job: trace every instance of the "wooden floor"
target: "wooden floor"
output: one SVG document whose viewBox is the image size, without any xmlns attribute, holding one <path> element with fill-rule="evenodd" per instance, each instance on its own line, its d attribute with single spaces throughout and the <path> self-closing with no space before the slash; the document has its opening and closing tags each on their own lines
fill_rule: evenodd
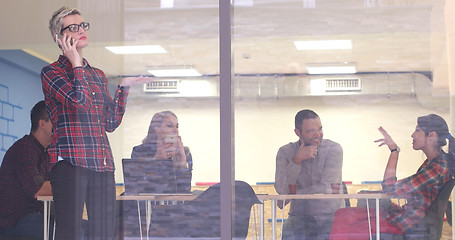
<svg viewBox="0 0 455 240">
<path fill-rule="evenodd" d="M 441 239 L 448 240 L 452 240 L 452 227 L 447 223 L 449 222 L 445 221 L 443 226 L 443 230 L 442 234 Z"/>
</svg>

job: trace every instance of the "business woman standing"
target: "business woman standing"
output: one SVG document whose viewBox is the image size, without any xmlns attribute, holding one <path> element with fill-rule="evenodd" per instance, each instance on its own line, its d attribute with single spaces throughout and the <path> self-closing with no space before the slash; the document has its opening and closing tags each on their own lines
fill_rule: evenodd
<svg viewBox="0 0 455 240">
<path fill-rule="evenodd" d="M 126 78 L 122 80 L 115 93 L 114 99 L 109 95 L 107 78 L 101 70 L 93 67 L 83 58 L 82 51 L 89 43 L 88 32 L 90 28 L 90 24 L 84 20 L 79 10 L 74 8 L 62 7 L 53 14 L 49 22 L 49 28 L 54 39 L 62 51 L 57 61 L 43 68 L 41 74 L 42 85 L 48 112 L 53 125 L 53 133 L 49 151 L 51 158 L 51 182 L 55 206 L 56 232 L 56 239 L 78 239 L 82 238 L 80 228 L 84 203 L 87 210 L 88 220 L 87 239 L 113 239 L 114 229 L 115 186 L 114 173 L 114 160 L 106 132 L 112 132 L 120 125 L 125 109 L 128 92 L 131 85 L 149 82 L 151 78 L 139 77 Z"/>
</svg>

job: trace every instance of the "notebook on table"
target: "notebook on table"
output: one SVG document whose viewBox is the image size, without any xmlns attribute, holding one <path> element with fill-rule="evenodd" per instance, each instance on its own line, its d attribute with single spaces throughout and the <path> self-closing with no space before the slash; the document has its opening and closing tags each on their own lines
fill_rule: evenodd
<svg viewBox="0 0 455 240">
<path fill-rule="evenodd" d="M 164 160 L 152 160 L 122 159 L 125 193 L 127 195 L 137 195 L 160 194 L 166 194 L 177 193 L 177 181 L 173 161 L 168 159 Z"/>
</svg>

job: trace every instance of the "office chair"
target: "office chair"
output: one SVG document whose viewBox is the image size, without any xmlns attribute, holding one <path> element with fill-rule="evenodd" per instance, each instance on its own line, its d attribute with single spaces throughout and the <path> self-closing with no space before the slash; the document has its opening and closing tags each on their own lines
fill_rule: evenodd
<svg viewBox="0 0 455 240">
<path fill-rule="evenodd" d="M 343 180 L 342 183 L 342 188 L 343 194 L 348 194 L 348 192 L 346 184 Z M 346 198 L 348 199 L 345 199 L 345 207 L 351 207 L 350 203 L 350 199 Z"/>
<path fill-rule="evenodd" d="M 440 240 L 442 233 L 444 215 L 450 195 L 455 184 L 455 179 L 452 175 L 452 179 L 444 185 L 440 192 L 433 203 L 430 207 L 424 219 L 420 222 L 416 228 L 411 231 L 409 231 L 404 234 L 405 238 L 403 239 L 411 239 L 434 240 Z"/>
<path fill-rule="evenodd" d="M 455 178 L 453 175 L 450 181 L 446 183 L 438 194 L 435 200 L 430 207 L 425 217 L 419 222 L 417 226 L 401 235 L 381 233 L 381 239 L 388 240 L 440 240 L 442 233 L 443 224 L 444 216 L 447 206 L 448 201 L 453 188 L 455 184 Z M 372 237 L 375 239 L 375 236 Z"/>
<path fill-rule="evenodd" d="M 446 212 L 446 218 L 449 225 L 452 226 L 452 202 L 450 201 L 448 201 L 446 210 L 445 214 Z"/>
<path fill-rule="evenodd" d="M 4 236 L 4 235 L 0 233 L 0 240 L 42 240 L 39 238 L 27 236 L 20 236 L 14 237 Z"/>
<path fill-rule="evenodd" d="M 161 206 L 157 205 L 152 207 L 151 231 L 149 236 L 154 237 L 200 238 L 220 238 L 220 185 L 217 184 L 210 187 L 195 199 L 191 201 L 187 201 L 183 204 L 179 205 L 173 205 Z M 239 239 L 246 239 L 248 232 L 251 207 L 255 204 L 261 203 L 256 196 L 250 185 L 242 181 L 235 181 L 235 194 L 234 231 L 234 238 Z"/>
</svg>

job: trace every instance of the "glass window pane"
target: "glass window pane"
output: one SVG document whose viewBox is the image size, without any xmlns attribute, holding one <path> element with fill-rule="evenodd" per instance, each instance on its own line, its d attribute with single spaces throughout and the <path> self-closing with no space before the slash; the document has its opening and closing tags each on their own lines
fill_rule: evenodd
<svg viewBox="0 0 455 240">
<path fill-rule="evenodd" d="M 150 236 L 175 237 L 179 234 L 220 236 L 219 199 L 221 189 L 209 186 L 220 181 L 220 158 L 235 161 L 235 179 L 239 189 L 252 187 L 264 204 L 251 206 L 236 202 L 234 216 L 249 223 L 235 222 L 233 235 L 248 232 L 248 239 L 281 237 L 282 218 L 288 219 L 290 204 L 273 214 L 278 197 L 274 184 L 281 183 L 275 179 L 279 149 L 290 142 L 296 144 L 299 135 L 309 135 L 309 145 L 321 145 L 316 148 L 308 146 L 307 153 L 318 159 L 330 153 L 339 158 L 340 152 L 317 140 L 319 135 L 340 145 L 344 163 L 326 168 L 314 160 L 302 167 L 308 174 L 282 178 L 282 188 L 286 193 L 296 187 L 296 192 L 314 199 L 315 193 L 330 194 L 344 190 L 336 184 L 345 181 L 348 192 L 354 194 L 361 190 L 380 191 L 390 149 L 373 141 L 384 137 L 377 129 L 381 126 L 389 133 L 400 150 L 396 178 L 401 179 L 415 174 L 427 157 L 411 136 L 416 127 L 418 117 L 433 113 L 442 116 L 452 130 L 453 114 L 449 82 L 454 82 L 450 73 L 454 61 L 451 53 L 454 21 L 450 13 L 452 2 L 440 0 L 354 0 L 344 1 L 322 0 L 231 0 L 232 24 L 221 21 L 219 2 L 210 0 L 112 1 L 92 1 L 80 0 L 67 3 L 80 8 L 85 21 L 90 22 L 89 43 L 83 55 L 91 65 L 102 70 L 107 77 L 112 97 L 124 77 L 139 75 L 154 75 L 155 82 L 131 87 L 126 112 L 119 127 L 108 136 L 116 167 L 115 175 L 117 195 L 125 192 L 122 159 L 132 159 L 133 147 L 142 146 L 150 131 L 158 129 L 164 142 L 171 147 L 170 155 L 176 155 L 174 149 L 181 142 L 167 125 L 149 128 L 153 115 L 158 112 L 169 110 L 177 114 L 182 145 L 189 147 L 173 159 L 191 159 L 194 163 L 189 184 L 189 171 L 180 171 L 183 182 L 175 180 L 174 187 L 199 193 L 215 205 L 199 204 L 189 196 L 178 196 L 176 201 L 140 201 L 137 205 L 137 193 L 122 197 L 116 215 L 116 232 L 127 237 Z M 61 2 L 27 2 L 27 8 L 20 2 L 6 0 L 0 11 L 0 76 L 0 160 L 11 145 L 29 132 L 29 111 L 36 102 L 44 98 L 39 75 L 42 67 L 56 60 L 61 51 L 48 31 L 47 21 Z M 349 201 L 320 199 L 311 200 L 300 206 L 314 215 L 309 222 L 327 227 L 333 213 L 331 205 L 372 206 L 375 202 L 353 199 Z M 224 30 L 232 31 L 232 86 L 221 86 L 221 61 L 231 57 L 219 55 Z M 294 116 L 302 109 L 312 109 L 320 116 L 322 129 L 295 130 Z M 161 155 L 143 153 L 140 158 L 166 158 L 168 151 L 161 149 Z M 229 113 L 232 102 L 233 129 L 220 112 Z M 110 50 L 123 50 L 127 46 L 133 46 L 134 54 L 117 54 Z M 444 221 L 442 235 L 451 237 L 450 226 Z M 133 173 L 151 173 L 148 167 L 140 165 Z M 226 102 L 219 96 L 231 90 L 234 97 Z M 298 165 L 292 165 L 282 171 L 298 172 Z M 236 146 L 225 145 L 219 139 L 232 140 Z M 220 156 L 223 151 L 231 153 L 233 157 Z M 179 171 L 190 166 L 182 161 Z M 140 187 L 139 180 L 133 180 L 133 187 Z M 393 203 L 401 205 L 405 202 L 393 199 Z M 151 218 L 147 218 L 147 210 L 152 209 Z M 243 193 L 235 195 L 244 200 Z M 411 228 L 410 233 L 421 234 Z M 165 163 L 152 166 L 165 167 Z"/>
<path fill-rule="evenodd" d="M 267 198 L 272 199 L 277 192 L 283 195 L 288 194 L 293 184 L 297 184 L 297 193 L 310 198 L 317 194 L 332 195 L 332 183 L 336 190 L 341 191 L 341 181 L 348 182 L 347 191 L 354 194 L 361 190 L 380 190 L 391 148 L 374 141 L 384 137 L 378 129 L 381 125 L 390 135 L 401 150 L 396 173 L 398 180 L 415 174 L 427 157 L 415 143 L 411 137 L 416 127 L 418 117 L 433 113 L 440 115 L 449 125 L 451 121 L 451 111 L 449 95 L 450 63 L 445 29 L 453 23 L 444 21 L 446 1 L 355 1 L 293 0 L 287 1 L 255 0 L 251 1 L 234 1 L 233 40 L 233 64 L 234 82 L 236 179 L 241 179 L 256 185 L 255 190 L 260 193 L 270 194 Z M 278 209 L 277 219 L 286 218 L 283 235 L 292 236 L 292 224 L 309 227 L 295 227 L 295 231 L 306 235 L 317 234 L 326 239 L 331 232 L 330 225 L 334 212 L 347 203 L 342 199 L 336 200 L 319 199 L 299 201 L 294 200 L 284 208 L 284 212 Z M 312 116 L 295 126 L 295 117 L 299 110 L 310 109 L 318 114 L 317 122 Z M 282 222 L 265 223 L 265 237 L 272 237 L 272 229 L 276 225 L 274 237 L 280 237 Z M 274 219 L 270 207 L 270 199 L 265 202 L 265 219 Z M 402 190 L 410 186 L 409 181 L 403 181 Z M 444 231 L 450 234 L 450 226 L 444 225 Z M 357 200 L 353 199 L 348 203 L 357 206 Z M 441 186 L 433 185 L 436 194 Z M 421 201 L 423 193 L 419 192 Z"/>
<path fill-rule="evenodd" d="M 83 50 L 83 57 L 94 67 L 101 69 L 107 77 L 109 89 L 112 97 L 123 78 L 137 75 L 154 76 L 154 82 L 132 86 L 129 92 L 126 110 L 120 125 L 113 133 L 107 133 L 115 161 L 115 177 L 118 195 L 125 193 L 119 199 L 115 218 L 117 235 L 136 239 L 149 236 L 173 238 L 193 236 L 218 238 L 220 234 L 220 186 L 212 186 L 220 181 L 219 32 L 219 10 L 217 1 L 198 0 L 150 1 L 88 1 L 82 0 L 69 5 L 79 7 L 85 20 L 92 26 L 88 32 L 89 45 Z M 1 149 L 2 157 L 13 142 L 28 132 L 28 113 L 35 102 L 43 98 L 41 83 L 39 76 L 42 67 L 56 60 L 61 53 L 47 28 L 47 22 L 53 12 L 59 8 L 61 3 L 31 3 L 25 10 L 22 3 L 7 1 L 0 11 L 2 20 L 16 23 L 22 32 L 3 23 L 2 28 L 5 32 L 0 38 L 0 90 L 1 99 L 10 102 L 0 112 L 7 112 L 10 123 L 0 122 L 2 133 L 9 133 L 5 126 L 12 125 L 11 138 L 2 140 Z M 174 197 L 167 201 L 136 201 L 131 199 L 151 199 L 156 191 L 170 193 L 180 192 L 188 195 Z M 171 110 L 177 117 L 165 113 L 165 122 L 150 126 L 155 113 Z M 132 46 L 136 53 L 114 53 L 115 50 L 124 50 L 128 46 Z M 129 169 L 127 176 L 134 182 L 128 186 L 122 185 L 126 180 L 122 172 Z M 19 126 L 12 118 L 24 118 Z M 147 137 L 154 132 L 157 140 L 151 137 L 152 144 Z M 168 75 L 158 75 L 168 70 L 175 70 Z M 172 165 L 165 161 L 170 156 Z M 160 173 L 164 179 L 156 179 Z M 32 25 L 30 19 L 37 20 Z M 190 201 L 197 196 L 198 201 Z M 174 175 L 174 179 L 166 178 Z M 84 218 L 90 218 L 84 213 Z"/>
</svg>

